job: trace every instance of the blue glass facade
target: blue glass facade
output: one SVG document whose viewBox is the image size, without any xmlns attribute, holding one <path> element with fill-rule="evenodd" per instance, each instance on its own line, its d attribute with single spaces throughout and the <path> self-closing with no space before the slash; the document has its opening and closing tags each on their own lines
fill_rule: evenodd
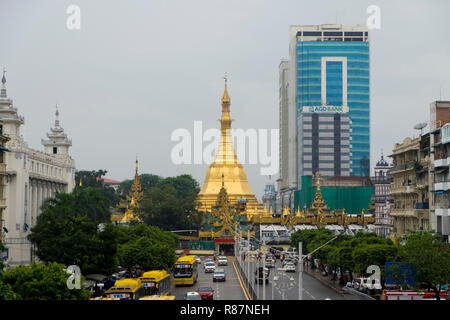
<svg viewBox="0 0 450 320">
<path fill-rule="evenodd" d="M 346 58 L 347 64 L 347 102 L 351 122 L 351 146 L 351 167 L 353 176 L 370 176 L 370 88 L 369 65 L 369 42 L 365 41 L 297 41 L 297 117 L 303 106 L 316 106 L 322 104 L 322 57 Z M 330 105 L 341 106 L 343 102 L 344 82 L 343 84 L 344 65 L 343 61 L 326 61 L 326 103 Z"/>
</svg>

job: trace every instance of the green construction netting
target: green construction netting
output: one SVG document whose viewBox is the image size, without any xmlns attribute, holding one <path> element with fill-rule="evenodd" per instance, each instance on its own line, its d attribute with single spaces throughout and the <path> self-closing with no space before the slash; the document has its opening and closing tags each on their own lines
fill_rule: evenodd
<svg viewBox="0 0 450 320">
<path fill-rule="evenodd" d="M 340 210 L 345 209 L 345 212 L 349 214 L 360 214 L 363 208 L 366 212 L 369 207 L 371 198 L 374 192 L 374 188 L 373 186 L 331 187 L 325 187 L 321 186 L 321 191 L 323 199 L 330 210 Z M 313 202 L 316 192 L 316 187 L 312 187 L 312 181 L 311 177 L 306 176 L 302 178 L 302 190 L 295 191 L 294 198 L 295 211 L 299 207 L 301 211 L 305 206 L 309 208 Z"/>
</svg>

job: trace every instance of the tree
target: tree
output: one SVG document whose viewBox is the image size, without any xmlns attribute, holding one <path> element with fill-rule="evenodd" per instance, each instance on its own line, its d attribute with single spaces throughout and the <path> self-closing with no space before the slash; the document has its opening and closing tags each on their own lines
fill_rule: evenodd
<svg viewBox="0 0 450 320">
<path fill-rule="evenodd" d="M 443 237 L 440 235 L 432 232 L 424 231 L 412 231 L 403 238 L 406 242 L 405 244 L 401 249 L 404 262 L 414 265 L 417 269 L 417 275 L 419 282 L 425 284 L 436 293 L 437 299 L 440 299 L 441 285 L 450 283 L 450 245 L 444 242 Z"/>
<path fill-rule="evenodd" d="M 4 264 L 2 260 L 0 260 L 0 300 L 14 300 L 16 296 L 12 290 L 11 286 L 8 284 L 3 283 L 2 279 L 4 274 Z M 0 243 L 0 255 L 5 249 L 2 243 Z"/>
<path fill-rule="evenodd" d="M 383 266 L 389 261 L 396 261 L 398 254 L 398 247 L 388 244 L 382 244 L 364 244 L 360 245 L 354 249 L 353 253 L 354 267 L 354 271 L 360 274 L 365 274 L 369 266 L 375 265 L 380 267 L 381 274 L 381 278 L 384 279 L 385 277 L 385 269 Z"/>
<path fill-rule="evenodd" d="M 107 200 L 109 206 L 113 207 L 119 202 L 120 198 L 116 192 L 113 187 L 106 186 L 101 178 L 106 175 L 107 171 L 103 170 L 91 171 L 82 170 L 76 172 L 75 175 L 76 186 L 75 189 L 80 188 L 82 189 L 91 188 L 98 190 L 101 195 Z M 81 181 L 82 186 L 79 186 L 80 179 Z"/>
<path fill-rule="evenodd" d="M 14 293 L 13 298 L 20 300 L 87 300 L 90 295 L 89 291 L 84 289 L 81 281 L 81 289 L 76 289 L 70 290 L 67 285 L 69 274 L 64 269 L 63 265 L 55 263 L 50 263 L 46 265 L 33 262 L 30 266 L 19 266 L 13 269 L 7 270 L 1 278 L 1 282 L 5 285 L 10 287 Z"/>
<path fill-rule="evenodd" d="M 143 191 L 145 192 L 149 189 L 156 187 L 162 178 L 159 176 L 151 174 L 140 174 L 139 177 L 139 181 L 141 185 Z M 128 179 L 130 180 L 125 180 L 121 182 L 118 188 L 117 193 L 118 193 L 123 197 L 129 194 L 131 187 L 133 183 L 134 179 Z"/>
<path fill-rule="evenodd" d="M 76 189 L 70 194 L 61 193 L 44 204 L 43 211 L 37 220 L 36 226 L 31 229 L 31 233 L 28 238 L 37 248 L 37 255 L 40 260 L 47 262 L 57 262 L 66 265 L 78 265 L 84 274 L 95 273 L 101 273 L 110 274 L 116 271 L 117 263 L 117 228 L 109 224 L 105 226 L 103 231 L 99 231 L 99 223 L 109 220 L 109 213 L 105 199 L 99 194 L 98 190 L 88 188 L 86 189 Z"/>
<path fill-rule="evenodd" d="M 162 179 L 156 186 L 147 190 L 138 213 L 147 224 L 157 226 L 164 230 L 187 229 L 198 228 L 204 218 L 204 214 L 197 210 L 198 206 L 197 195 L 199 191 L 199 187 L 197 181 L 193 179 L 190 175 L 181 175 L 181 176 Z"/>
<path fill-rule="evenodd" d="M 301 240 L 302 244 L 302 250 L 303 254 L 307 254 L 311 251 L 308 251 L 308 246 L 316 239 L 323 238 L 323 235 L 328 235 L 326 236 L 332 235 L 331 231 L 327 229 L 323 228 L 322 228 L 318 230 L 317 229 L 313 229 L 299 230 L 292 234 L 291 237 L 291 245 L 296 248 L 298 248 L 298 244 Z M 322 244 L 326 242 L 325 240 Z"/>
<path fill-rule="evenodd" d="M 124 228 L 120 228 L 119 247 L 118 254 L 120 265 L 129 269 L 133 267 L 141 268 L 145 270 L 154 270 L 171 268 L 175 261 L 175 248 L 179 238 L 174 234 L 169 232 L 165 232 L 156 227 L 150 226 L 142 224 L 137 225 Z"/>
</svg>

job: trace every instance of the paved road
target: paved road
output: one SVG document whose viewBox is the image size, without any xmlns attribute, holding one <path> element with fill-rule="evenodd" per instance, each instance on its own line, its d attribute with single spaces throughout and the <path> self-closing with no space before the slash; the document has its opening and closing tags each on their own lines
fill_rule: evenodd
<svg viewBox="0 0 450 320">
<path fill-rule="evenodd" d="M 298 267 L 295 273 L 291 272 L 279 271 L 278 268 L 281 268 L 281 261 L 277 260 L 275 267 L 270 269 L 269 282 L 266 286 L 266 300 L 272 300 L 272 293 L 275 300 L 298 300 Z M 303 273 L 303 300 L 323 300 L 327 299 L 334 300 L 357 300 L 360 298 L 347 294 L 341 294 L 332 289 L 321 282 L 305 273 Z M 263 285 L 256 285 L 254 281 L 254 273 L 259 262 L 251 260 L 250 265 L 252 283 L 255 287 L 256 293 L 261 301 L 263 298 Z M 273 276 L 277 276 L 279 280 L 273 285 Z M 245 263 L 245 270 L 247 267 L 247 263 Z"/>
<path fill-rule="evenodd" d="M 219 266 L 218 267 L 216 263 L 216 268 L 224 268 L 226 275 L 226 282 L 213 282 L 213 273 L 205 273 L 203 263 L 204 258 L 202 257 L 202 262 L 199 266 L 199 271 L 197 283 L 192 286 L 179 286 L 174 288 L 173 293 L 177 300 L 182 300 L 186 292 L 192 291 L 196 291 L 202 285 L 209 285 L 213 288 L 214 292 L 214 300 L 246 300 L 244 293 L 240 284 L 235 270 L 232 261 L 229 260 L 227 266 Z"/>
</svg>

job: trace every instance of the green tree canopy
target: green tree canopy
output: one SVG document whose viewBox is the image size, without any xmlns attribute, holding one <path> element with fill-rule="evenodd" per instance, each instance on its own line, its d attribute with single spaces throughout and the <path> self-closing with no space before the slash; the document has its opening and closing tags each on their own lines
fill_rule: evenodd
<svg viewBox="0 0 450 320">
<path fill-rule="evenodd" d="M 147 224 L 157 226 L 164 230 L 189 229 L 193 228 L 198 229 L 205 215 L 201 212 L 197 211 L 198 204 L 197 195 L 200 189 L 197 181 L 189 175 L 182 175 L 180 176 L 161 179 L 156 186 L 147 190 L 144 196 L 139 213 L 143 219 Z"/>
<path fill-rule="evenodd" d="M 107 172 L 106 170 L 91 170 L 93 171 L 79 170 L 81 171 L 76 171 L 75 176 L 76 185 L 75 189 L 80 188 L 82 189 L 91 188 L 98 190 L 101 195 L 107 200 L 109 206 L 113 207 L 119 202 L 120 198 L 119 196 L 113 188 L 108 186 L 104 184 L 103 180 L 101 178 L 105 176 Z M 82 185 L 83 186 L 79 187 L 79 185 L 81 179 Z"/>
<path fill-rule="evenodd" d="M 133 226 L 120 228 L 119 242 L 120 242 L 118 253 L 119 261 L 120 265 L 129 269 L 132 267 L 138 267 L 146 270 L 167 269 L 172 267 L 175 261 L 175 247 L 178 241 L 178 236 L 170 232 L 163 231 L 156 227 L 143 224 L 139 224 Z"/>
<path fill-rule="evenodd" d="M 450 245 L 444 241 L 442 236 L 433 232 L 423 231 L 412 231 L 403 238 L 406 242 L 401 249 L 401 256 L 404 262 L 414 265 L 417 269 L 417 273 L 418 281 L 427 285 L 431 289 L 433 289 L 436 293 L 440 292 L 440 285 L 450 283 Z"/>
<path fill-rule="evenodd" d="M 67 281 L 70 275 L 63 270 L 64 266 L 56 263 L 50 263 L 46 265 L 33 262 L 30 266 L 19 266 L 13 269 L 6 271 L 1 278 L 1 283 L 11 288 L 14 293 L 13 299 L 24 300 L 85 300 L 89 298 L 90 292 L 84 289 L 81 282 L 81 289 L 76 289 L 70 290 L 67 286 Z"/>
<path fill-rule="evenodd" d="M 75 189 L 69 194 L 63 193 L 57 194 L 56 198 L 48 201 L 43 205 L 43 211 L 37 220 L 36 226 L 31 229 L 31 233 L 28 238 L 37 248 L 36 253 L 40 260 L 47 262 L 57 262 L 66 265 L 79 265 L 83 274 L 96 273 L 112 274 L 117 268 L 117 228 L 107 223 L 103 231 L 99 231 L 99 223 L 109 220 L 109 211 L 104 198 L 99 194 L 98 190 L 88 188 L 86 189 Z"/>
<path fill-rule="evenodd" d="M 155 187 L 159 183 L 162 178 L 160 176 L 151 174 L 140 174 L 139 177 L 139 181 L 141 185 L 143 191 L 145 192 L 149 189 Z M 131 187 L 133 183 L 134 179 L 129 179 L 121 182 L 118 188 L 117 192 L 123 197 L 127 195 L 128 195 L 131 190 Z"/>
</svg>

